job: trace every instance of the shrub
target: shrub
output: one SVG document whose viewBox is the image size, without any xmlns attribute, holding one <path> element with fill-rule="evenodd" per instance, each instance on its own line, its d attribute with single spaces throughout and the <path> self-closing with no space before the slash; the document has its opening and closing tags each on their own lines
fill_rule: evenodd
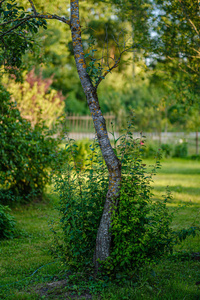
<svg viewBox="0 0 200 300">
<path fill-rule="evenodd" d="M 156 156 L 156 154 L 158 150 L 158 148 L 154 145 L 147 143 L 148 144 L 144 143 L 146 144 L 141 148 L 141 153 L 143 158 L 155 158 Z"/>
<path fill-rule="evenodd" d="M 172 155 L 173 148 L 171 144 L 168 144 L 164 143 L 166 144 L 161 144 L 162 155 L 167 158 L 167 157 L 171 157 Z"/>
<path fill-rule="evenodd" d="M 174 237 L 170 225 L 172 220 L 172 216 L 167 210 L 166 203 L 171 197 L 169 190 L 163 201 L 158 201 L 154 202 L 152 199 L 152 188 L 150 184 L 153 176 L 160 167 L 159 159 L 160 155 L 157 153 L 155 165 L 150 174 L 147 173 L 146 166 L 142 161 L 141 156 L 141 144 L 140 140 L 133 140 L 130 134 L 127 140 L 122 140 L 118 150 L 118 154 L 121 159 L 122 165 L 122 180 L 120 192 L 120 197 L 118 206 L 114 211 L 112 218 L 112 233 L 113 239 L 110 256 L 102 265 L 107 272 L 115 275 L 121 273 L 127 274 L 132 271 L 160 259 L 160 257 L 172 250 L 174 243 Z M 125 146 L 129 143 L 129 149 Z"/>
<path fill-rule="evenodd" d="M 40 121 L 38 120 L 43 120 L 48 127 L 52 127 L 56 123 L 56 119 L 61 116 L 64 110 L 64 98 L 61 93 L 51 88 L 50 87 L 53 82 L 53 78 L 43 79 L 41 74 L 35 76 L 35 71 L 34 69 L 28 73 L 26 72 L 23 73 L 23 83 L 16 82 L 13 78 L 13 80 L 4 74 L 3 81 L 6 85 L 7 90 L 11 95 L 11 99 L 17 103 L 17 108 L 19 109 L 21 116 L 31 122 L 31 125 L 34 126 Z"/>
<path fill-rule="evenodd" d="M 190 158 L 190 159 L 200 161 L 200 155 L 198 154 L 193 154 L 195 155 L 191 155 Z"/>
<path fill-rule="evenodd" d="M 150 183 L 152 177 L 159 165 L 159 161 L 157 161 L 151 174 L 147 175 L 145 167 L 141 159 L 141 149 L 140 140 L 133 140 L 131 134 L 127 139 L 121 138 L 121 144 L 115 150 L 122 163 L 122 179 L 119 204 L 113 215 L 112 224 L 112 235 L 113 237 L 110 256 L 102 265 L 103 270 L 108 273 L 115 274 L 118 272 L 127 272 L 155 260 L 172 249 L 174 240 L 172 232 L 170 228 L 171 218 L 166 207 L 166 202 L 169 197 L 169 194 L 163 202 L 153 202 L 151 199 L 152 193 Z M 93 256 L 95 249 L 96 236 L 102 213 L 108 186 L 108 174 L 99 151 L 97 142 L 91 148 L 91 152 L 86 163 L 85 168 L 81 168 L 77 163 L 75 159 L 77 146 L 71 140 L 67 146 L 68 155 L 73 158 L 66 164 L 63 174 L 56 178 L 55 186 L 60 200 L 57 208 L 60 213 L 60 224 L 61 228 L 60 239 L 58 233 L 54 235 L 54 254 L 61 257 L 67 264 L 71 270 L 82 271 L 92 267 L 93 265 Z"/>
<path fill-rule="evenodd" d="M 11 100 L 8 92 L 0 85 L 0 100 L 1 104 L 0 111 L 0 133 L 1 137 L 0 142 L 0 154 L 1 158 L 0 163 L 0 197 L 5 204 L 8 201 L 21 201 L 25 202 L 29 201 L 35 197 L 41 197 L 43 193 L 45 185 L 51 178 L 49 171 L 59 165 L 65 157 L 62 157 L 64 150 L 58 150 L 59 139 L 55 139 L 50 136 L 52 132 L 48 131 L 43 123 L 38 123 L 33 129 L 29 122 L 22 118 L 19 111 Z"/>
<path fill-rule="evenodd" d="M 107 172 L 101 156 L 99 156 L 98 149 L 94 148 L 92 144 L 90 147 L 90 152 L 85 163 L 85 168 L 83 168 L 82 163 L 76 160 L 78 153 L 78 147 L 73 140 L 69 140 L 66 146 L 66 150 L 68 154 L 69 159 L 64 168 L 64 172 L 55 178 L 55 189 L 58 193 L 59 199 L 59 204 L 57 208 L 60 213 L 60 224 L 62 231 L 60 242 L 58 240 L 58 234 L 54 235 L 55 241 L 54 255 L 62 258 L 65 263 L 73 269 L 82 271 L 86 268 L 92 267 L 92 263 L 96 237 L 98 227 L 102 213 L 108 186 L 108 174 Z"/>
<path fill-rule="evenodd" d="M 74 158 L 72 159 L 75 159 L 77 163 L 83 167 L 84 167 L 89 153 L 91 152 L 90 147 L 91 141 L 87 139 L 83 139 L 85 140 L 76 141 L 77 148 L 75 153 L 74 154 Z"/>
<path fill-rule="evenodd" d="M 8 206 L 4 206 L 0 204 L 0 240 L 8 238 L 13 238 L 15 234 L 15 225 L 16 223 L 14 217 L 9 214 L 10 210 Z"/>
<path fill-rule="evenodd" d="M 177 144 L 174 149 L 174 153 L 173 157 L 186 158 L 188 154 L 188 146 L 187 142 L 183 142 L 178 144 Z"/>
</svg>

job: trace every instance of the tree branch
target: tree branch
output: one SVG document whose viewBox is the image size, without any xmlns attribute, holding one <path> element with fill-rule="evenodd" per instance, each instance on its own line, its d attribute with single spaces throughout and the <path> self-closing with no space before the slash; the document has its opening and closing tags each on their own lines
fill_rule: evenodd
<svg viewBox="0 0 200 300">
<path fill-rule="evenodd" d="M 108 74 L 119 65 L 123 52 L 124 53 L 128 51 L 134 47 L 129 47 L 131 48 L 124 49 L 120 54 L 119 58 L 115 61 L 114 65 L 107 70 L 103 75 L 103 76 L 100 77 L 97 82 L 95 86 L 96 90 L 98 86 L 105 77 L 107 74 Z"/>
<path fill-rule="evenodd" d="M 17 28 L 20 27 L 20 26 L 31 18 L 31 16 L 28 17 L 24 18 L 23 18 L 21 22 L 17 24 L 5 32 L 0 35 L 0 37 L 3 37 Z"/>
<path fill-rule="evenodd" d="M 27 16 L 27 17 L 21 19 L 20 18 L 21 22 L 17 24 L 5 32 L 0 35 L 0 37 L 2 37 L 9 33 L 15 29 L 21 26 L 22 24 L 31 19 L 37 18 L 42 19 L 51 19 L 49 20 L 55 19 L 67 24 L 70 25 L 70 21 L 63 17 L 57 16 L 58 15 L 44 14 L 38 14 L 38 12 L 35 16 L 35 14 Z M 2 26 L 15 21 L 16 20 L 12 20 L 4 23 L 1 23 L 0 26 Z"/>
<path fill-rule="evenodd" d="M 36 9 L 32 0 L 28 0 L 31 5 L 32 9 L 34 13 L 34 15 L 37 15 L 37 13 Z"/>
</svg>

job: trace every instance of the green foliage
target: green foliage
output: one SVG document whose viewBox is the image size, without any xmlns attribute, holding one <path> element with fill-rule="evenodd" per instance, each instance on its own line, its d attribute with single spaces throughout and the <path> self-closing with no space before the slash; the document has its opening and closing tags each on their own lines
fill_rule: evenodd
<svg viewBox="0 0 200 300">
<path fill-rule="evenodd" d="M 172 216 L 169 212 L 166 206 L 167 201 L 172 198 L 169 191 L 168 191 L 164 201 L 152 202 L 152 188 L 150 184 L 153 176 L 160 167 L 159 156 L 156 159 L 156 163 L 150 174 L 147 174 L 146 165 L 142 163 L 141 154 L 141 140 L 133 140 L 131 132 L 126 139 L 122 138 L 121 143 L 118 147 L 119 155 L 122 162 L 122 180 L 118 207 L 114 208 L 114 212 L 112 216 L 112 233 L 113 239 L 110 256 L 102 265 L 109 273 L 114 275 L 122 273 L 127 274 L 135 269 L 142 267 L 153 261 L 157 261 L 167 252 L 172 251 L 174 243 L 174 239 L 170 225 L 172 220 Z"/>
<path fill-rule="evenodd" d="M 145 146 L 141 148 L 141 153 L 143 158 L 155 158 L 156 155 L 158 150 L 158 147 L 155 147 L 157 146 L 150 143 L 145 143 Z"/>
<path fill-rule="evenodd" d="M 155 157 L 159 147 L 161 151 L 163 157 L 167 158 L 174 157 L 180 158 L 184 158 L 188 157 L 188 143 L 186 142 L 181 142 L 175 145 L 166 143 L 160 145 L 160 147 L 157 145 L 150 143 L 145 143 L 144 148 L 143 146 L 141 150 L 143 159 L 144 158 L 153 158 Z"/>
<path fill-rule="evenodd" d="M 199 248 L 200 236 L 186 239 L 176 250 L 181 250 L 180 257 L 175 251 L 173 256 L 163 260 L 152 268 L 152 266 L 144 268 L 143 275 L 136 272 L 129 282 L 124 282 L 119 278 L 117 284 L 97 279 L 89 278 L 82 273 L 74 274 L 67 271 L 66 265 L 61 264 L 59 260 L 55 263 L 49 264 L 47 263 L 56 261 L 51 257 L 49 250 L 52 235 L 49 231 L 49 227 L 47 223 L 47 218 L 55 218 L 57 221 L 59 217 L 57 211 L 53 209 L 53 205 L 57 205 L 58 198 L 49 190 L 47 197 L 51 198 L 51 202 L 37 202 L 33 204 L 14 209 L 13 213 L 17 220 L 19 220 L 18 226 L 19 230 L 23 229 L 26 233 L 23 238 L 1 241 L 1 247 L 0 263 L 3 268 L 1 268 L 0 285 L 0 299 L 30 299 L 36 299 L 35 292 L 40 294 L 39 299 L 44 295 L 48 298 L 56 299 L 60 297 L 66 299 L 66 297 L 71 298 L 91 297 L 89 294 L 96 292 L 96 298 L 93 294 L 91 298 L 97 299 L 100 297 L 105 300 L 111 299 L 115 300 L 130 299 L 150 299 L 154 300 L 167 299 L 177 299 L 182 300 L 186 295 L 189 300 L 193 294 L 198 299 L 199 292 L 195 284 L 199 279 L 200 274 L 199 261 L 195 259 L 190 259 L 192 253 L 199 253 Z M 187 186 L 187 190 L 183 189 L 178 194 L 179 199 L 184 199 L 187 204 L 190 200 L 196 204 L 192 207 L 185 206 L 179 215 L 175 215 L 173 226 L 179 228 L 190 226 L 194 221 L 194 216 L 200 208 L 199 195 L 200 190 L 199 183 L 199 176 L 200 162 L 195 162 L 187 160 L 172 159 L 164 162 L 155 183 L 159 190 L 155 197 L 160 199 L 165 190 L 164 185 L 166 185 L 173 179 L 173 185 L 181 182 Z M 170 208 L 179 206 L 176 196 L 170 203 Z M 148 283 L 153 289 L 150 295 L 146 287 Z M 188 259 L 184 258 L 184 252 L 188 253 Z M 153 164 L 151 159 L 147 164 Z M 160 175 L 165 175 L 164 181 Z M 199 225 L 199 218 L 195 222 Z M 111 284 L 107 289 L 107 283 Z M 192 180 L 190 180 L 192 173 L 193 175 Z M 196 195 L 193 194 L 195 189 Z"/>
<path fill-rule="evenodd" d="M 74 157 L 73 158 L 80 167 L 86 166 L 84 165 L 87 164 L 87 161 L 89 153 L 91 153 L 90 147 L 91 143 L 91 141 L 87 139 L 83 140 L 76 141 L 76 143 L 77 147 L 75 152 L 73 153 Z"/>
<path fill-rule="evenodd" d="M 85 168 L 82 168 L 82 163 L 77 159 L 78 153 L 78 146 L 71 139 L 66 146 L 66 150 L 69 160 L 65 166 L 63 174 L 57 177 L 55 181 L 55 189 L 58 193 L 60 201 L 57 208 L 60 213 L 60 224 L 62 231 L 62 237 L 60 242 L 58 238 L 59 234 L 55 234 L 55 247 L 54 253 L 56 256 L 61 256 L 62 258 L 72 270 L 81 271 L 91 267 L 94 253 L 96 236 L 98 227 L 102 213 L 108 186 L 108 173 L 100 155 L 96 143 L 90 146 L 90 153 L 85 162 Z"/>
<path fill-rule="evenodd" d="M 131 133 L 121 136 L 118 140 L 114 142 L 114 149 L 122 163 L 122 178 L 119 202 L 117 208 L 113 207 L 112 222 L 112 239 L 110 255 L 106 261 L 101 263 L 102 272 L 112 277 L 130 276 L 135 270 L 160 260 L 163 255 L 173 251 L 174 245 L 181 242 L 188 236 L 196 234 L 196 229 L 193 227 L 176 231 L 171 230 L 171 222 L 174 214 L 169 212 L 166 206 L 167 202 L 172 200 L 171 194 L 169 190 L 163 200 L 157 201 L 152 201 L 152 178 L 156 171 L 160 167 L 158 154 L 154 167 L 151 172 L 147 172 L 146 166 L 141 159 L 142 151 L 145 146 L 143 144 L 143 138 L 134 140 Z M 63 173 L 56 178 L 55 185 L 60 201 L 57 207 L 60 214 L 60 223 L 52 225 L 52 230 L 54 233 L 54 245 L 52 249 L 55 256 L 61 258 L 67 265 L 71 271 L 77 271 L 90 272 L 93 265 L 93 257 L 95 249 L 96 236 L 102 213 L 108 186 L 108 174 L 96 143 L 90 146 L 90 153 L 86 159 L 85 166 L 78 158 L 78 147 L 76 143 L 69 139 L 66 149 L 69 159 L 63 170 Z"/>
<path fill-rule="evenodd" d="M 85 54 L 85 57 L 88 62 L 87 64 L 87 68 L 86 70 L 90 77 L 94 85 L 95 85 L 99 82 L 97 81 L 104 79 L 104 76 L 102 75 L 103 71 L 102 60 L 101 61 L 95 57 L 95 53 L 97 50 L 95 46 L 96 42 L 93 36 L 91 35 L 88 41 L 88 53 Z M 109 71 L 111 70 L 107 70 L 107 73 L 111 72 Z"/>
<path fill-rule="evenodd" d="M 164 143 L 166 144 L 161 144 L 162 154 L 163 156 L 167 158 L 167 157 L 171 157 L 173 148 L 171 144 L 170 144 Z"/>
<path fill-rule="evenodd" d="M 198 46 L 200 38 L 198 33 L 199 15 L 199 2 L 196 0 L 185 0 L 184 2 L 176 0 L 173 0 L 169 2 L 166 1 L 154 0 L 157 9 L 154 10 L 154 16 L 152 25 L 157 33 L 153 38 L 152 43 L 154 53 L 158 53 L 163 55 L 163 59 L 159 59 L 164 62 L 165 67 L 169 69 L 172 76 L 178 71 L 179 75 L 182 72 L 183 85 L 188 85 L 188 90 L 192 90 L 198 92 L 199 90 Z"/>
<path fill-rule="evenodd" d="M 118 208 L 114 209 L 112 221 L 112 234 L 113 238 L 110 256 L 103 264 L 103 268 L 106 272 L 114 274 L 121 272 L 127 273 L 131 270 L 158 259 L 165 253 L 172 250 L 174 240 L 170 226 L 172 216 L 168 212 L 166 205 L 167 200 L 170 199 L 170 194 L 167 195 L 164 201 L 158 202 L 151 201 L 152 191 L 150 184 L 153 175 L 160 166 L 158 159 L 150 175 L 147 174 L 145 167 L 141 159 L 141 140 L 133 140 L 131 134 L 120 139 L 118 147 L 115 140 L 115 150 L 122 162 L 122 178 L 121 189 Z M 108 174 L 106 170 L 96 144 L 92 147 L 84 168 L 76 161 L 77 149 L 77 145 L 70 140 L 66 150 L 71 158 L 65 167 L 63 174 L 56 179 L 55 186 L 60 199 L 58 209 L 61 215 L 60 223 L 61 229 L 60 238 L 58 238 L 59 233 L 55 234 L 55 243 L 56 247 L 54 253 L 62 258 L 72 270 L 84 270 L 92 266 L 97 231 L 101 217 L 108 186 Z M 57 231 L 52 228 L 55 233 Z"/>
<path fill-rule="evenodd" d="M 187 142 L 183 142 L 181 143 L 180 143 L 176 145 L 174 150 L 174 154 L 173 156 L 175 157 L 186 158 L 188 154 L 188 147 Z"/>
<path fill-rule="evenodd" d="M 26 202 L 36 197 L 41 197 L 43 193 L 46 184 L 51 179 L 50 172 L 49 174 L 50 168 L 55 168 L 62 162 L 65 157 L 62 157 L 64 150 L 58 150 L 59 139 L 52 138 L 49 134 L 54 134 L 48 130 L 42 123 L 38 123 L 33 129 L 29 122 L 22 118 L 19 111 L 11 100 L 8 92 L 1 86 L 0 95 L 1 108 L 0 109 L 0 133 L 1 137 L 0 142 L 0 154 L 1 158 L 0 165 L 0 197 L 3 202 L 12 201 L 17 201 Z"/>
<path fill-rule="evenodd" d="M 33 50 L 35 44 L 33 39 L 34 35 L 38 32 L 39 27 L 46 28 L 46 21 L 43 19 L 38 20 L 33 18 L 29 19 L 30 12 L 25 10 L 22 6 L 18 5 L 15 0 L 11 0 L 7 1 L 2 1 L 0 6 L 1 26 L 0 54 L 0 66 L 4 66 L 4 67 L 8 72 L 16 75 L 17 77 L 19 74 L 19 68 L 22 64 L 22 58 L 26 51 L 27 50 Z M 28 19 L 26 21 L 22 21 L 23 17 Z"/>
<path fill-rule="evenodd" d="M 3 206 L 1 203 L 0 205 L 0 240 L 2 239 L 13 238 L 15 235 L 15 223 L 16 225 L 15 219 L 14 217 L 10 215 L 10 210 L 8 206 Z"/>
<path fill-rule="evenodd" d="M 47 79 L 42 78 L 41 74 L 37 75 L 35 73 L 35 69 L 32 69 L 29 73 L 25 72 L 22 75 L 24 81 L 20 83 L 13 80 L 7 76 L 3 77 L 2 81 L 11 95 L 12 100 L 17 103 L 17 108 L 19 109 L 21 116 L 31 122 L 32 128 L 41 120 L 45 122 L 45 125 L 52 128 L 56 123 L 57 119 L 64 113 L 64 98 L 62 95 L 62 93 L 50 88 L 53 81 L 52 77 Z"/>
<path fill-rule="evenodd" d="M 189 157 L 193 160 L 197 160 L 200 161 L 200 155 L 192 155 Z"/>
</svg>

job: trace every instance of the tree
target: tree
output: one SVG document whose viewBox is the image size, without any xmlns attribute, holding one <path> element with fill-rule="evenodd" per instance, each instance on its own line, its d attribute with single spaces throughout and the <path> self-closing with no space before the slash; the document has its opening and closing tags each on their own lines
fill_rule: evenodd
<svg viewBox="0 0 200 300">
<path fill-rule="evenodd" d="M 106 70 L 97 64 L 95 66 L 95 60 L 92 60 L 88 69 L 86 65 L 86 58 L 84 53 L 81 35 L 81 28 L 79 14 L 79 0 L 70 0 L 70 7 L 71 13 L 70 20 L 53 14 L 42 14 L 38 13 L 32 0 L 28 0 L 31 6 L 32 10 L 27 12 L 23 12 L 23 8 L 18 6 L 14 0 L 11 0 L 10 3 L 5 4 L 3 0 L 1 3 L 1 14 L 3 21 L 1 25 L 2 30 L 0 34 L 1 40 L 1 46 L 3 54 L 7 54 L 4 60 L 4 65 L 11 73 L 20 67 L 21 58 L 23 53 L 32 45 L 33 37 L 31 33 L 37 32 L 40 26 L 46 28 L 46 19 L 56 19 L 64 23 L 69 26 L 71 31 L 73 51 L 77 69 L 80 80 L 92 117 L 98 140 L 104 160 L 105 160 L 109 174 L 109 184 L 108 191 L 106 196 L 104 208 L 99 227 L 96 240 L 96 247 L 94 259 L 96 270 L 98 270 L 99 265 L 98 260 L 103 261 L 109 256 L 111 241 L 111 219 L 113 204 L 117 206 L 120 191 L 121 175 L 121 163 L 114 152 L 109 139 L 105 121 L 99 103 L 97 92 L 97 88 L 102 80 L 112 70 L 118 66 L 122 55 L 127 49 L 123 48 L 118 58 L 114 59 L 114 63 L 110 66 L 107 61 Z M 12 38 L 14 40 L 10 49 L 9 44 Z M 23 51 L 16 52 L 21 45 Z M 10 55 L 17 58 L 10 61 Z M 7 53 L 8 49 L 10 53 Z"/>
<path fill-rule="evenodd" d="M 155 8 L 151 26 L 154 33 L 151 39 L 152 56 L 151 61 L 154 68 L 159 62 L 159 67 L 162 68 L 165 79 L 170 82 L 170 88 L 173 87 L 174 94 L 176 94 L 176 101 L 183 103 L 182 92 L 198 95 L 200 91 L 199 70 L 199 63 L 200 53 L 199 49 L 200 37 L 200 32 L 198 26 L 200 19 L 199 13 L 200 9 L 199 2 L 198 0 L 193 1 L 189 0 L 184 1 L 178 0 L 165 1 L 155 0 L 154 3 Z M 198 97 L 186 97 L 188 101 L 185 101 L 185 106 L 189 107 L 193 105 L 194 101 Z M 177 94 L 177 90 L 181 92 Z"/>
</svg>

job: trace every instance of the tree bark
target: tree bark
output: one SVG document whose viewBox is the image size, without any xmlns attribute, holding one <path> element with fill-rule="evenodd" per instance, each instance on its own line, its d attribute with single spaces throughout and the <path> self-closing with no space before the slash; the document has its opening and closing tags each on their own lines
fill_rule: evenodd
<svg viewBox="0 0 200 300">
<path fill-rule="evenodd" d="M 111 219 L 113 204 L 117 205 L 117 202 L 119 197 L 121 178 L 121 164 L 114 152 L 109 139 L 106 126 L 106 123 L 101 110 L 99 103 L 96 89 L 93 85 L 89 76 L 86 70 L 86 66 L 83 49 L 81 37 L 81 30 L 79 16 L 79 0 L 71 0 L 71 25 L 70 23 L 71 30 L 73 47 L 77 70 L 79 75 L 80 79 L 87 101 L 92 117 L 98 140 L 101 150 L 102 154 L 107 166 L 109 174 L 109 184 L 108 191 L 106 196 L 104 208 L 98 231 L 97 235 L 96 244 L 96 248 L 94 258 L 95 267 L 97 272 L 99 265 L 98 260 L 104 261 L 108 257 L 110 253 L 111 237 Z"/>
</svg>

